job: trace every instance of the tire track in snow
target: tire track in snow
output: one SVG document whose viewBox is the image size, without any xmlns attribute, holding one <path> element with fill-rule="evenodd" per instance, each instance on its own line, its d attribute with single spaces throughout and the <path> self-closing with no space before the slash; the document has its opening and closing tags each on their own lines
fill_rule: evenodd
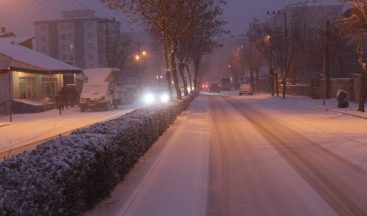
<svg viewBox="0 0 367 216">
<path fill-rule="evenodd" d="M 366 187 L 367 183 L 367 171 L 325 148 L 271 118 L 265 114 L 248 106 L 244 103 L 229 97 L 222 97 L 226 101 L 253 124 L 256 129 L 263 135 L 280 155 L 295 169 L 328 204 L 332 208 L 340 215 L 367 215 L 367 191 Z"/>
</svg>

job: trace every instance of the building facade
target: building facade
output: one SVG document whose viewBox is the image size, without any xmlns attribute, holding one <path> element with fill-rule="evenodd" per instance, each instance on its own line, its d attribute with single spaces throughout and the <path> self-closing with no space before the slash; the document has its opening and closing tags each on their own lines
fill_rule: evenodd
<svg viewBox="0 0 367 216">
<path fill-rule="evenodd" d="M 9 39 L 0 39 L 0 110 L 5 110 L 1 107 L 9 107 L 10 101 L 15 102 L 20 102 L 26 104 L 41 104 L 51 102 L 60 90 L 65 84 L 64 76 L 69 75 L 75 79 L 77 75 L 81 72 L 81 69 L 30 49 L 20 45 L 10 43 Z"/>
<path fill-rule="evenodd" d="M 36 34 L 36 50 L 66 63 L 82 68 L 105 67 L 111 67 L 111 49 L 118 40 L 120 36 L 120 29 L 121 23 L 113 19 L 100 18 L 96 17 L 94 11 L 88 10 L 82 10 L 80 11 L 67 11 L 63 12 L 63 19 L 57 20 L 39 21 L 35 22 Z"/>
</svg>

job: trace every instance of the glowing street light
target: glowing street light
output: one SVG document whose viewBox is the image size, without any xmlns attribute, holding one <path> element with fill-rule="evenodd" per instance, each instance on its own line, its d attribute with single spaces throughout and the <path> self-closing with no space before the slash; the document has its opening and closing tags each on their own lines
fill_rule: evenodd
<svg viewBox="0 0 367 216">
<path fill-rule="evenodd" d="M 142 55 L 145 56 L 147 55 L 147 53 L 144 49 L 144 51 L 142 51 Z"/>
<path fill-rule="evenodd" d="M 135 60 L 138 61 L 141 59 L 140 55 L 135 55 Z"/>
</svg>

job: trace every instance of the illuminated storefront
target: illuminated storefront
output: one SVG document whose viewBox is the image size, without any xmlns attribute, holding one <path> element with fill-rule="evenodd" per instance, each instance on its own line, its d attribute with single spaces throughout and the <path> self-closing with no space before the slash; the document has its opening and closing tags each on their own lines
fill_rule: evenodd
<svg viewBox="0 0 367 216">
<path fill-rule="evenodd" d="M 0 90 L 3 94 L 0 94 L 0 102 L 8 101 L 16 99 L 35 100 L 53 100 L 58 92 L 64 85 L 64 76 L 72 77 L 76 78 L 76 74 L 81 73 L 81 69 L 65 63 L 30 49 L 17 45 L 13 45 L 8 42 L 0 40 Z"/>
</svg>

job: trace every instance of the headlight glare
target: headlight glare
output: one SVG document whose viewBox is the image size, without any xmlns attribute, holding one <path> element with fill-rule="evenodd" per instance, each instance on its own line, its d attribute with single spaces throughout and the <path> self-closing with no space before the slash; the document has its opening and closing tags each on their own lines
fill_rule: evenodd
<svg viewBox="0 0 367 216">
<path fill-rule="evenodd" d="M 160 101 L 165 103 L 168 102 L 169 102 L 169 95 L 167 94 L 162 94 L 160 97 Z"/>
</svg>

